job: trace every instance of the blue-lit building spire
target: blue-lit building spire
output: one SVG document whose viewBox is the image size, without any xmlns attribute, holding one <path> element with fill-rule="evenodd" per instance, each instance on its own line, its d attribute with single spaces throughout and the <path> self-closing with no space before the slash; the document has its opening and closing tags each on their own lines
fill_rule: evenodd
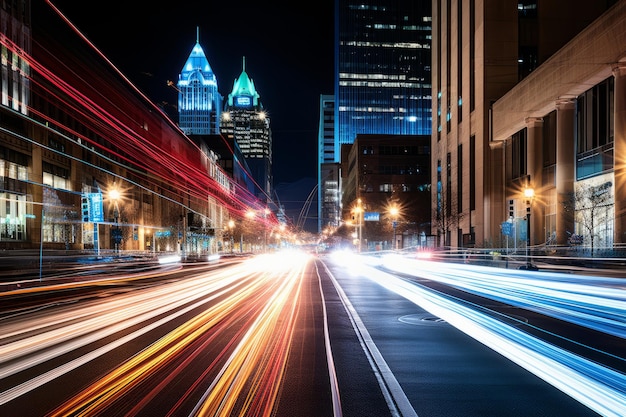
<svg viewBox="0 0 626 417">
<path fill-rule="evenodd" d="M 199 42 L 199 31 L 198 29 L 196 42 L 179 75 L 177 87 L 179 92 L 178 99 L 179 125 L 182 131 L 186 134 L 204 135 L 211 134 L 219 134 L 219 123 L 221 115 L 222 97 L 218 91 L 218 86 L 216 77 Z"/>
</svg>

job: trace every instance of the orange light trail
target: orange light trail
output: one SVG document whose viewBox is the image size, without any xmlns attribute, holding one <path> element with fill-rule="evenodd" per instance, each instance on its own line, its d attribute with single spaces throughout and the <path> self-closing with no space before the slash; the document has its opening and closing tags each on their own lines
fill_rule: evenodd
<svg viewBox="0 0 626 417">
<path fill-rule="evenodd" d="M 211 280 L 210 291 L 211 297 L 218 301 L 174 329 L 131 358 L 96 381 L 50 413 L 49 416 L 82 415 L 101 415 L 114 408 L 131 392 L 140 389 L 149 378 L 164 378 L 142 397 L 142 401 L 129 410 L 127 415 L 135 415 L 166 386 L 186 374 L 192 363 L 197 364 L 204 351 L 220 345 L 219 351 L 173 408 L 166 415 L 177 415 L 178 407 L 195 392 L 205 391 L 192 414 L 199 416 L 247 416 L 271 416 L 280 391 L 298 317 L 297 311 L 306 260 L 298 258 L 286 265 L 283 258 L 280 262 L 268 255 L 279 268 L 271 267 L 260 257 L 246 262 L 244 266 L 232 268 L 229 272 Z M 198 285 L 197 280 L 184 286 L 185 291 L 193 291 Z M 166 297 L 172 294 L 172 288 L 164 288 L 161 293 Z M 136 304 L 139 296 L 129 295 L 127 301 Z M 150 299 L 157 303 L 164 302 L 152 292 Z M 219 339 L 228 341 L 221 347 Z M 206 295 L 206 289 L 196 289 Z"/>
</svg>

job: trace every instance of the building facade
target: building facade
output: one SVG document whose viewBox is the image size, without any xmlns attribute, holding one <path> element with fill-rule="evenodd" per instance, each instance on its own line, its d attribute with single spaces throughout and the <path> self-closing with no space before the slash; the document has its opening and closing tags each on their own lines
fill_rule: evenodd
<svg viewBox="0 0 626 417">
<path fill-rule="evenodd" d="M 528 1 L 498 0 L 437 0 L 432 3 L 433 19 L 432 70 L 433 99 L 432 106 L 432 183 L 436 190 L 433 194 L 432 206 L 436 208 L 433 218 L 433 234 L 439 235 L 439 245 L 457 247 L 502 245 L 502 223 L 508 219 L 510 192 L 505 190 L 503 142 L 494 148 L 495 103 L 519 83 L 527 88 L 536 71 L 562 47 L 608 8 L 612 2 L 600 2 L 545 0 Z M 526 138 L 507 141 L 510 146 L 517 146 L 518 158 L 510 175 L 521 189 L 529 169 L 527 163 L 535 156 L 526 153 Z M 549 91 L 551 82 L 545 79 L 543 84 L 537 84 L 538 88 Z M 562 65 L 562 72 L 576 72 L 575 68 Z M 523 209 L 516 210 L 513 217 L 520 217 Z"/>
<path fill-rule="evenodd" d="M 336 4 L 335 57 L 335 162 L 339 162 L 340 144 L 351 144 L 358 134 L 417 135 L 430 134 L 431 124 L 430 38 L 431 30 L 431 1 L 368 1 L 338 0 Z"/>
<path fill-rule="evenodd" d="M 342 147 L 343 217 L 359 227 L 361 246 L 361 250 L 378 250 L 423 245 L 430 232 L 431 207 L 430 202 L 430 135 L 358 135 L 353 144 L 347 144 Z"/>
<path fill-rule="evenodd" d="M 246 72 L 244 57 L 242 73 L 234 82 L 233 88 L 226 101 L 221 119 L 220 129 L 222 134 L 228 139 L 234 140 L 237 144 L 246 160 L 251 175 L 257 186 L 256 194 L 258 198 L 266 202 L 272 199 L 273 185 L 272 162 L 272 138 L 270 124 L 270 119 L 263 107 L 260 96 L 255 87 L 253 81 Z"/>
<path fill-rule="evenodd" d="M 0 31 L 6 36 L 0 46 L 2 59 L 0 63 L 0 83 L 1 105 L 8 110 L 0 114 L 0 220 L 0 243 L 11 244 L 23 241 L 27 235 L 28 214 L 27 207 L 28 195 L 26 191 L 29 172 L 29 157 L 15 141 L 10 139 L 12 130 L 25 131 L 19 116 L 13 114 L 29 115 L 30 87 L 29 76 L 31 72 L 25 57 L 31 53 L 31 35 L 30 2 L 17 2 L 15 8 L 3 3 L 0 9 Z"/>
<path fill-rule="evenodd" d="M 64 254 L 90 254 L 115 251 L 170 252 L 201 255 L 218 251 L 220 234 L 231 213 L 246 212 L 245 200 L 231 179 L 218 165 L 213 154 L 200 152 L 178 128 L 113 69 L 69 30 L 61 19 L 44 5 L 40 5 L 32 31 L 32 49 L 30 39 L 22 37 L 31 34 L 29 9 L 10 9 L 17 14 L 11 18 L 0 8 L 3 34 L 13 34 L 18 38 L 2 37 L 3 57 L 11 58 L 2 62 L 2 94 L 8 98 L 0 107 L 0 208 L 3 217 L 0 226 L 0 248 L 41 254 L 53 250 Z M 17 74 L 29 76 L 33 83 L 22 82 Z M 27 116 L 23 108 L 24 103 L 30 103 Z M 74 57 L 80 49 L 80 60 Z M 23 62 L 31 63 L 30 69 Z"/>
<path fill-rule="evenodd" d="M 179 75 L 177 86 L 178 92 L 178 111 L 180 128 L 185 134 L 206 135 L 215 135 L 220 133 L 220 125 L 222 106 L 222 97 L 219 93 L 217 79 L 207 59 L 198 38 L 193 48 Z"/>
<path fill-rule="evenodd" d="M 623 248 L 626 243 L 626 182 L 624 158 L 626 154 L 626 29 L 623 24 L 626 14 L 626 1 L 618 1 L 528 76 L 492 105 L 493 133 L 490 150 L 494 160 L 500 161 L 498 172 L 503 181 L 490 197 L 493 206 L 510 205 L 493 213 L 502 221 L 510 217 L 517 224 L 527 211 L 530 216 L 530 245 L 577 246 L 591 253 Z M 522 194 L 525 188 L 534 190 L 530 198 Z"/>
</svg>

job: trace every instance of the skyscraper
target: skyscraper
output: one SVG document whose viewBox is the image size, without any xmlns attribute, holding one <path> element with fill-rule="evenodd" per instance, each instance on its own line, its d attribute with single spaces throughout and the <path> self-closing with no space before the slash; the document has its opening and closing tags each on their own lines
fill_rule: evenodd
<svg viewBox="0 0 626 417">
<path fill-rule="evenodd" d="M 339 226 L 340 216 L 341 186 L 339 168 L 339 163 L 335 162 L 334 137 L 334 119 L 335 99 L 333 95 L 320 95 L 320 114 L 318 140 L 318 231 L 322 231 L 327 228 L 335 228 Z"/>
<path fill-rule="evenodd" d="M 339 162 L 341 144 L 352 143 L 357 134 L 393 134 L 422 135 L 431 133 L 431 79 L 430 74 L 431 56 L 430 52 L 431 36 L 431 1 L 407 1 L 403 0 L 371 1 L 338 0 L 336 12 L 336 71 L 335 94 L 336 101 L 335 116 L 335 161 Z"/>
<path fill-rule="evenodd" d="M 199 30 L 196 42 L 179 76 L 177 87 L 179 92 L 178 98 L 179 125 L 184 134 L 204 135 L 219 134 L 219 124 L 222 106 L 222 96 L 219 94 L 217 80 L 199 42 Z"/>
<path fill-rule="evenodd" d="M 246 72 L 244 56 L 242 73 L 234 82 L 232 91 L 228 96 L 221 119 L 221 133 L 229 139 L 234 138 L 245 158 L 254 179 L 258 186 L 257 196 L 262 200 L 267 201 L 271 198 L 273 185 L 272 174 L 272 140 L 270 126 L 270 120 L 263 107 L 259 94 L 256 90 L 253 81 Z"/>
</svg>

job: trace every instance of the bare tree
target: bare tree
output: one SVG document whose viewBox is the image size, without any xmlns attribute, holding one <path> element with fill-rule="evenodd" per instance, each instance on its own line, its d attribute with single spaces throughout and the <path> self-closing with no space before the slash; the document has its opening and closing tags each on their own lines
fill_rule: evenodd
<svg viewBox="0 0 626 417">
<path fill-rule="evenodd" d="M 451 192 L 441 185 L 437 192 L 437 197 L 436 204 L 432 209 L 433 213 L 432 218 L 433 223 L 437 229 L 437 233 L 444 236 L 444 246 L 450 246 L 449 237 L 450 233 L 453 229 L 457 229 L 464 216 L 464 214 L 458 210 L 458 203 Z"/>
<path fill-rule="evenodd" d="M 612 182 L 606 182 L 596 186 L 580 186 L 575 189 L 563 203 L 563 207 L 566 214 L 571 215 L 578 226 L 582 229 L 582 237 L 584 242 L 587 238 L 590 244 L 591 256 L 594 256 L 595 243 L 598 238 L 598 234 L 600 226 L 605 229 L 602 225 L 606 225 L 610 219 L 608 212 L 613 203 L 613 195 L 611 194 Z"/>
</svg>

